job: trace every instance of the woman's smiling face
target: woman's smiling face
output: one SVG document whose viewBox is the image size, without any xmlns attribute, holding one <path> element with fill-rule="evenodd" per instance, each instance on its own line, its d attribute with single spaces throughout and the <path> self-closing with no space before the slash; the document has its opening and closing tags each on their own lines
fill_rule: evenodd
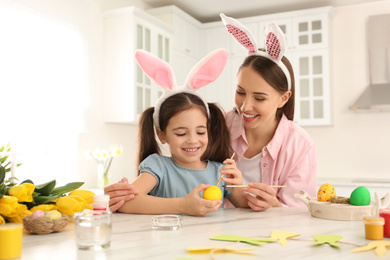
<svg viewBox="0 0 390 260">
<path fill-rule="evenodd" d="M 242 118 L 242 121 L 246 129 L 254 129 L 260 127 L 265 127 L 273 125 L 277 119 L 276 118 L 276 113 L 277 109 L 283 106 L 287 101 L 286 96 L 281 94 L 264 80 L 262 76 L 250 67 L 242 67 L 239 72 L 237 77 L 238 81 L 235 96 L 235 105 Z"/>
<path fill-rule="evenodd" d="M 163 133 L 159 128 L 157 132 L 161 143 L 168 143 L 168 144 L 172 157 L 177 164 L 187 168 L 200 168 L 204 167 L 201 157 L 207 148 L 208 143 L 207 122 L 207 118 L 203 112 L 198 108 L 194 108 L 189 110 L 186 110 L 170 118 L 167 127 Z"/>
</svg>

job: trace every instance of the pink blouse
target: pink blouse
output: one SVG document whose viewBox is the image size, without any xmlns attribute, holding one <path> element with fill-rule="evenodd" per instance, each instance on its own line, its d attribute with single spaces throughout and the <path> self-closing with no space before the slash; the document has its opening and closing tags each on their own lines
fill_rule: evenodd
<svg viewBox="0 0 390 260">
<path fill-rule="evenodd" d="M 317 182 L 317 171 L 315 146 L 313 141 L 305 130 L 295 124 L 284 115 L 283 115 L 272 139 L 262 150 L 262 157 L 260 161 L 262 183 L 269 185 L 283 185 L 288 186 L 283 188 L 277 188 L 277 198 L 282 205 L 291 207 L 300 206 L 304 206 L 304 203 L 292 196 L 302 190 L 306 191 L 312 198 L 316 198 Z M 240 115 L 232 110 L 226 113 L 226 122 L 231 134 L 232 147 L 236 154 L 234 158 L 237 163 L 240 160 L 248 147 L 244 129 Z"/>
</svg>

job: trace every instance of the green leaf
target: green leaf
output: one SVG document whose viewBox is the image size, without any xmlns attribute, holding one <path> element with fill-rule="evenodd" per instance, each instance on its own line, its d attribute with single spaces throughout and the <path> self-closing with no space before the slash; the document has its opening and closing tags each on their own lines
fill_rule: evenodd
<svg viewBox="0 0 390 260">
<path fill-rule="evenodd" d="M 4 163 L 8 158 L 10 156 L 2 156 L 4 157 L 0 157 L 1 159 L 0 160 L 0 164 Z"/>
<path fill-rule="evenodd" d="M 4 167 L 2 166 L 0 166 L 0 184 L 2 184 L 5 178 L 5 174 L 6 172 Z"/>
<path fill-rule="evenodd" d="M 0 200 L 3 196 L 4 195 L 8 194 L 7 193 L 7 187 L 5 186 L 3 187 L 1 187 L 0 190 Z"/>
<path fill-rule="evenodd" d="M 62 196 L 62 194 L 58 194 L 60 195 L 43 196 L 39 196 L 34 198 L 34 201 L 36 205 L 46 204 Z"/>
<path fill-rule="evenodd" d="M 56 180 L 53 180 L 51 181 L 43 184 L 37 185 L 36 184 L 35 191 L 36 192 L 40 193 L 40 195 L 45 196 L 49 196 L 51 192 L 52 192 L 56 185 Z"/>
<path fill-rule="evenodd" d="M 64 186 L 60 187 L 54 188 L 50 195 L 61 195 L 77 189 L 83 185 L 85 183 L 83 182 L 71 182 L 73 183 L 69 183 Z"/>
<path fill-rule="evenodd" d="M 32 180 L 28 179 L 25 180 L 19 184 L 28 183 L 34 184 Z"/>
</svg>

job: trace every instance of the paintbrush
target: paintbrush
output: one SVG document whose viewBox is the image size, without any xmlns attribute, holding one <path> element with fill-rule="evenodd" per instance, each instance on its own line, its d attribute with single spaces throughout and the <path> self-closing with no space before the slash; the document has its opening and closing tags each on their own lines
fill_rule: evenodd
<svg viewBox="0 0 390 260">
<path fill-rule="evenodd" d="M 224 174 L 223 176 L 222 174 L 216 186 L 218 186 L 220 182 L 223 178 Z M 235 155 L 235 152 L 234 152 L 230 159 L 233 159 Z"/>
<path fill-rule="evenodd" d="M 247 185 L 222 185 L 222 187 L 236 187 L 245 188 L 250 186 Z M 271 187 L 281 187 L 279 188 L 288 187 L 286 186 L 282 186 L 277 185 L 273 186 L 268 186 Z"/>
</svg>

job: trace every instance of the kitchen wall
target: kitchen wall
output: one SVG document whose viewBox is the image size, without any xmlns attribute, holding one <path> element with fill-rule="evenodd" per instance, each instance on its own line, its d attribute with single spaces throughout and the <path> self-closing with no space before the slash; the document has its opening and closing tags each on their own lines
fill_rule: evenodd
<svg viewBox="0 0 390 260">
<path fill-rule="evenodd" d="M 390 1 L 384 1 L 367 4 L 335 8 L 332 28 L 333 32 L 331 68 L 333 74 L 332 83 L 332 92 L 333 122 L 332 126 L 322 127 L 304 127 L 316 142 L 317 150 L 319 183 L 331 180 L 343 178 L 348 180 L 355 179 L 382 179 L 390 182 L 390 166 L 388 162 L 390 142 L 390 113 L 354 112 L 348 109 L 355 101 L 369 83 L 367 63 L 368 59 L 365 36 L 365 28 L 368 15 L 381 14 L 390 9 Z M 15 2 L 55 14 L 56 19 L 63 19 L 80 30 L 85 40 L 88 65 L 88 86 L 90 94 L 90 105 L 85 132 L 80 134 L 77 141 L 78 150 L 77 159 L 78 163 L 77 176 L 79 180 L 86 181 L 85 188 L 91 188 L 96 187 L 96 163 L 91 160 L 86 160 L 83 154 L 84 150 L 98 148 L 107 148 L 112 144 L 120 144 L 124 146 L 124 151 L 123 155 L 115 159 L 112 165 L 113 181 L 117 181 L 122 176 L 126 176 L 131 180 L 136 177 L 135 153 L 136 149 L 137 125 L 107 124 L 103 122 L 103 68 L 103 31 L 101 11 L 105 10 L 134 5 L 141 9 L 150 8 L 140 0 L 135 1 L 125 0 L 118 1 L 104 0 L 99 1 L 93 0 L 58 0 L 54 1 L 32 0 L 17 0 Z"/>
</svg>

